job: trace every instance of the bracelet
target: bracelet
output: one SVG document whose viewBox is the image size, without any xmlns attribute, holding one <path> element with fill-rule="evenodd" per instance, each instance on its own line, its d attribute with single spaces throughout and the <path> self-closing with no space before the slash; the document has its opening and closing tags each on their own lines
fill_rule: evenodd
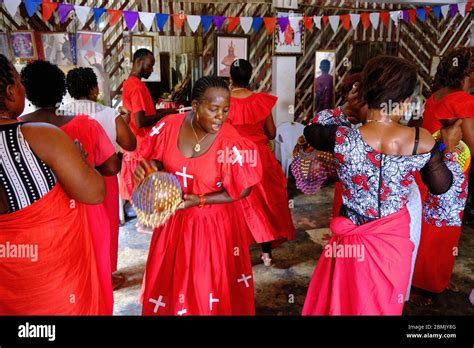
<svg viewBox="0 0 474 348">
<path fill-rule="evenodd" d="M 200 201 L 198 206 L 199 208 L 203 208 L 205 204 L 206 200 L 205 196 L 204 194 L 200 194 L 199 197 Z"/>
</svg>

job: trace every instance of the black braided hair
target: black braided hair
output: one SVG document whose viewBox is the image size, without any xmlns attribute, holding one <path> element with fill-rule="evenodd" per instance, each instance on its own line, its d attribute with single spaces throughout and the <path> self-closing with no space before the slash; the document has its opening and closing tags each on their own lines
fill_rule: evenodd
<svg viewBox="0 0 474 348">
<path fill-rule="evenodd" d="M 29 101 L 35 106 L 40 108 L 57 106 L 62 100 L 66 92 L 66 87 L 65 74 L 58 66 L 46 61 L 39 60 L 28 64 L 28 65 L 21 70 L 21 79 L 26 91 L 26 95 Z"/>
<path fill-rule="evenodd" d="M 445 56 L 443 56 L 437 68 L 436 74 L 434 78 L 433 91 L 443 87 L 460 88 L 463 79 L 471 74 L 474 70 L 474 48 L 470 47 L 459 47 L 449 51 Z"/>
<path fill-rule="evenodd" d="M 76 99 L 87 98 L 93 88 L 98 87 L 97 77 L 92 68 L 86 67 L 80 67 L 71 70 L 68 72 L 66 80 L 67 88 L 68 91 L 71 96 Z"/>
<path fill-rule="evenodd" d="M 223 79 L 219 77 L 215 76 L 204 76 L 197 80 L 193 88 L 192 93 L 192 100 L 196 100 L 200 103 L 202 101 L 205 93 L 209 88 L 221 88 L 229 91 L 229 87 L 227 82 Z"/>
<path fill-rule="evenodd" d="M 7 86 L 15 84 L 14 77 L 14 69 L 15 69 L 8 59 L 4 55 L 0 54 L 0 109 L 5 111 L 6 107 L 5 102 Z"/>
<path fill-rule="evenodd" d="M 236 59 L 231 65 L 230 71 L 230 75 L 232 79 L 234 85 L 245 88 L 248 88 L 252 74 L 253 68 L 251 64 L 247 60 L 243 59 Z"/>
<path fill-rule="evenodd" d="M 133 62 L 134 64 L 137 60 L 141 60 L 148 56 L 153 56 L 153 54 L 150 50 L 143 48 L 141 48 L 134 52 L 133 57 Z"/>
</svg>

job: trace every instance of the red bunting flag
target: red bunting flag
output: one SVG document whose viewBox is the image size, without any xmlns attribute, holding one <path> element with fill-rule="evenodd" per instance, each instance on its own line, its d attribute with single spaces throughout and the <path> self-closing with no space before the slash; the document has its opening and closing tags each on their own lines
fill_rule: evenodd
<svg viewBox="0 0 474 348">
<path fill-rule="evenodd" d="M 44 19 L 42 20 L 48 22 L 51 17 L 53 13 L 57 8 L 58 7 L 58 3 L 54 2 L 44 1 L 42 3 L 42 12 L 43 16 L 41 17 Z"/>
<path fill-rule="evenodd" d="M 322 20 L 324 24 L 324 27 L 326 27 L 328 23 L 329 18 L 326 14 L 325 16 L 322 16 Z"/>
<path fill-rule="evenodd" d="M 228 17 L 228 21 L 227 32 L 229 33 L 231 32 L 239 25 L 240 21 L 240 17 Z"/>
<path fill-rule="evenodd" d="M 303 18 L 303 22 L 306 29 L 308 30 L 312 30 L 313 28 L 313 18 L 308 16 L 304 16 Z"/>
<path fill-rule="evenodd" d="M 118 22 L 122 17 L 122 12 L 121 10 L 117 10 L 107 9 L 107 12 L 109 16 L 109 24 L 111 27 L 118 23 Z"/>
<path fill-rule="evenodd" d="M 467 3 L 466 8 L 466 13 L 469 13 L 470 12 L 472 7 L 474 3 L 473 1 L 471 1 Z"/>
<path fill-rule="evenodd" d="M 384 26 L 388 28 L 389 24 L 389 20 L 390 14 L 389 12 L 381 12 L 380 14 L 380 18 Z"/>
<path fill-rule="evenodd" d="M 348 14 L 344 15 L 340 15 L 340 19 L 342 23 L 343 28 L 347 31 L 351 30 L 350 29 L 351 24 L 350 19 L 350 15 Z"/>
<path fill-rule="evenodd" d="M 429 16 L 432 10 L 433 9 L 429 6 L 426 6 L 425 8 L 425 12 L 427 18 Z"/>
<path fill-rule="evenodd" d="M 181 30 L 183 26 L 186 19 L 186 15 L 182 13 L 178 14 L 172 14 L 174 26 L 176 30 Z"/>
<path fill-rule="evenodd" d="M 276 24 L 277 18 L 275 17 L 265 17 L 263 18 L 264 22 L 267 32 L 268 35 L 272 34 L 274 30 Z"/>
<path fill-rule="evenodd" d="M 363 13 L 362 12 L 360 16 L 362 24 L 365 30 L 367 30 L 370 26 L 370 14 L 366 12 Z"/>
<path fill-rule="evenodd" d="M 416 9 L 411 9 L 408 11 L 410 22 L 413 23 L 414 23 L 416 18 Z"/>
</svg>

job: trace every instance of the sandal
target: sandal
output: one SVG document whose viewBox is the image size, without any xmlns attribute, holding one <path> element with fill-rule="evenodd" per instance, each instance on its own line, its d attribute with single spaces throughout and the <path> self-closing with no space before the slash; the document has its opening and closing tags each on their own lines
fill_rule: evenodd
<svg viewBox="0 0 474 348">
<path fill-rule="evenodd" d="M 269 253 L 263 253 L 261 257 L 262 262 L 263 260 L 264 265 L 268 267 L 272 266 L 272 258 L 271 258 Z"/>
</svg>

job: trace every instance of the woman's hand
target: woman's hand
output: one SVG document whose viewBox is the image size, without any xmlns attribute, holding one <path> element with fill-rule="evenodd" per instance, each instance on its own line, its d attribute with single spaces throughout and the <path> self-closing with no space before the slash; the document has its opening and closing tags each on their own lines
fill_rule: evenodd
<svg viewBox="0 0 474 348">
<path fill-rule="evenodd" d="M 441 129 L 441 137 L 443 142 L 446 146 L 446 151 L 450 152 L 454 152 L 456 151 L 456 147 L 462 139 L 463 135 L 461 125 L 462 127 L 462 119 L 458 119 L 454 124 L 448 127 L 444 128 Z"/>
<path fill-rule="evenodd" d="M 298 139 L 297 143 L 294 148 L 293 151 L 293 157 L 294 157 L 298 156 L 302 149 L 306 153 L 314 151 L 314 148 L 313 148 L 307 143 L 305 138 L 304 136 L 300 136 Z"/>
<path fill-rule="evenodd" d="M 156 163 L 153 161 L 143 160 L 141 161 L 140 161 L 135 170 L 133 176 L 134 181 L 135 185 L 138 185 L 145 177 L 151 173 L 158 171 L 158 167 Z"/>
<path fill-rule="evenodd" d="M 342 110 L 344 114 L 349 120 L 352 123 L 358 123 L 363 122 L 366 118 L 368 110 L 367 105 L 360 97 L 359 88 L 359 83 L 355 83 L 352 89 L 348 94 L 346 103 L 343 106 Z"/>
<path fill-rule="evenodd" d="M 126 107 L 121 106 L 118 109 L 118 113 L 119 111 L 120 115 L 124 120 L 128 125 L 130 121 L 130 111 L 125 108 Z"/>
<path fill-rule="evenodd" d="M 184 209 L 194 207 L 199 205 L 200 203 L 200 199 L 198 195 L 190 194 L 184 194 L 183 199 L 183 200 L 178 208 L 179 209 Z"/>
</svg>

